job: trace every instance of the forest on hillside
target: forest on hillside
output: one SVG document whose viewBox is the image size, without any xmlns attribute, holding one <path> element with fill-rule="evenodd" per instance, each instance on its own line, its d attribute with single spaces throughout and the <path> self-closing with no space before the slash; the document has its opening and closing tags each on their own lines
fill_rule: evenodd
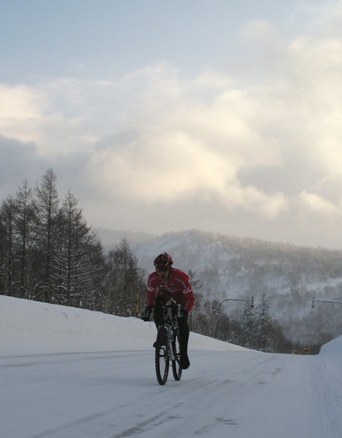
<svg viewBox="0 0 342 438">
<path fill-rule="evenodd" d="M 288 339 L 297 344 L 322 344 L 342 334 L 341 308 L 342 296 L 342 251 L 315 247 L 304 247 L 275 242 L 262 241 L 251 238 L 243 238 L 211 232 L 204 232 L 197 230 L 189 230 L 181 232 L 171 232 L 135 243 L 133 247 L 140 265 L 145 268 L 151 261 L 152 254 L 159 248 L 164 248 L 171 252 L 176 264 L 192 274 L 197 283 L 197 293 L 202 293 L 205 299 L 220 302 L 228 298 L 246 300 L 254 297 L 256 306 L 265 295 L 270 311 L 270 318 L 276 322 Z M 243 308 L 242 303 L 227 301 L 222 308 L 230 319 L 240 319 Z M 329 301 L 326 303 L 317 302 L 313 309 L 312 299 Z"/>
<path fill-rule="evenodd" d="M 0 294 L 15 297 L 89 309 L 124 317 L 131 316 L 139 317 L 145 302 L 147 268 L 139 251 L 135 251 L 124 236 L 113 249 L 105 250 L 97 233 L 88 226 L 77 200 L 70 191 L 61 200 L 57 190 L 57 178 L 52 168 L 48 169 L 34 189 L 30 188 L 25 180 L 15 195 L 9 196 L 2 203 L 0 210 Z M 272 312 L 268 298 L 275 286 L 286 296 L 299 301 L 303 300 L 303 288 L 300 284 L 334 279 L 338 281 L 342 275 L 342 256 L 325 250 L 292 249 L 284 245 L 220 236 L 220 243 L 210 234 L 190 231 L 191 243 L 187 242 L 182 234 L 162 236 L 163 246 L 170 237 L 175 251 L 191 276 L 196 295 L 196 304 L 190 318 L 191 329 L 199 333 L 237 344 L 266 351 L 277 351 L 288 352 L 300 346 L 278 322 L 278 317 Z M 234 293 L 242 292 L 243 306 L 232 314 L 226 313 L 219 303 L 225 298 L 223 288 L 228 285 Z M 317 349 L 317 344 L 325 342 L 335 336 L 335 331 L 323 324 L 323 333 L 312 342 L 313 349 Z M 157 252 L 151 241 L 144 239 L 144 245 Z M 190 266 L 189 261 L 194 259 L 199 263 L 195 266 Z M 249 305 L 251 296 L 255 297 L 254 306 Z M 177 249 L 177 240 L 182 242 L 181 247 Z M 297 320 L 302 317 L 299 313 Z"/>
</svg>

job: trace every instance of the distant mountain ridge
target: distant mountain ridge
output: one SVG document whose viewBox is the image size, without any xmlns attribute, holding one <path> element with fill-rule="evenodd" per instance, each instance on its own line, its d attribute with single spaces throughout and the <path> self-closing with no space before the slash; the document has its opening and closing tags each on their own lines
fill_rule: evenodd
<svg viewBox="0 0 342 438">
<path fill-rule="evenodd" d="M 254 296 L 255 303 L 264 292 L 269 298 L 269 305 L 272 317 L 277 320 L 291 339 L 303 342 L 314 342 L 330 333 L 332 338 L 342 333 L 342 325 L 340 316 L 341 308 L 336 304 L 316 305 L 314 310 L 311 306 L 313 297 L 341 301 L 342 293 L 342 251 L 319 248 L 301 247 L 288 244 L 263 241 L 251 238 L 242 238 L 226 235 L 195 230 L 189 230 L 182 232 L 171 232 L 156 236 L 142 235 L 140 239 L 130 240 L 130 235 L 120 236 L 127 238 L 138 261 L 139 266 L 149 273 L 153 268 L 153 259 L 160 253 L 165 251 L 170 252 L 174 260 L 174 265 L 193 274 L 193 278 L 200 281 L 201 287 L 197 292 L 211 299 L 239 298 L 244 299 Z M 227 302 L 224 307 L 226 313 L 235 314 L 241 311 L 242 303 Z"/>
</svg>

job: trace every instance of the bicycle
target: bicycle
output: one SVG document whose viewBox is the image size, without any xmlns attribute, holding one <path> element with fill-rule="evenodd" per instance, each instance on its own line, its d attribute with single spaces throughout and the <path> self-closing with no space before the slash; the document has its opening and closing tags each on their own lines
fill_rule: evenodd
<svg viewBox="0 0 342 438">
<path fill-rule="evenodd" d="M 174 378 L 177 382 L 181 379 L 182 371 L 180 364 L 180 353 L 179 330 L 177 317 L 180 317 L 180 305 L 173 302 L 169 304 L 161 304 L 164 319 L 164 323 L 158 327 L 157 337 L 155 344 L 155 368 L 157 380 L 160 385 L 164 385 L 167 381 L 169 373 L 169 368 L 171 363 Z"/>
</svg>

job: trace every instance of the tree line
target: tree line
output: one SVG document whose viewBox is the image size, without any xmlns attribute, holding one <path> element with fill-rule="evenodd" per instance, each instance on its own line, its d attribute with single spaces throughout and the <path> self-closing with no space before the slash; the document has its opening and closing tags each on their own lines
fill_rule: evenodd
<svg viewBox="0 0 342 438">
<path fill-rule="evenodd" d="M 2 204 L 0 211 L 0 294 L 9 296 L 96 310 L 121 316 L 133 315 L 141 305 L 143 298 L 140 293 L 144 288 L 144 273 L 138 268 L 137 261 L 126 239 L 123 239 L 118 247 L 105 254 L 101 243 L 95 232 L 88 226 L 78 205 L 78 200 L 69 191 L 63 200 L 59 198 L 56 183 L 57 179 L 53 169 L 48 169 L 35 189 L 30 188 L 25 180 L 15 196 L 9 196 Z"/>
<path fill-rule="evenodd" d="M 224 312 L 221 307 L 222 302 L 218 300 L 206 299 L 203 294 L 196 292 L 196 304 L 190 316 L 190 322 L 191 330 L 197 333 L 248 348 L 266 352 L 274 352 L 289 353 L 295 351 L 301 351 L 303 347 L 309 347 L 311 353 L 315 353 L 319 352 L 320 344 L 301 345 L 290 340 L 286 337 L 282 328 L 272 317 L 267 298 L 264 292 L 258 301 L 251 306 L 251 300 L 246 300 L 239 310 L 232 316 Z"/>
</svg>

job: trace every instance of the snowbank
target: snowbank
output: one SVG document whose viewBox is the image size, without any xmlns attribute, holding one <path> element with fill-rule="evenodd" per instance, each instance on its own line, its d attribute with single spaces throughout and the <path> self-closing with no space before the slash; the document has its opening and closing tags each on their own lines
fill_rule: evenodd
<svg viewBox="0 0 342 438">
<path fill-rule="evenodd" d="M 21 299 L 4 296 L 0 296 L 0 355 L 4 356 L 13 355 L 42 354 L 68 352 L 90 352 L 101 351 L 141 349 L 151 348 L 156 336 L 156 330 L 153 323 L 145 323 L 141 320 L 134 318 L 124 318 L 97 312 L 82 309 L 49 304 Z M 243 350 L 243 348 L 192 333 L 191 335 L 190 348 L 225 350 L 230 349 Z"/>
</svg>

